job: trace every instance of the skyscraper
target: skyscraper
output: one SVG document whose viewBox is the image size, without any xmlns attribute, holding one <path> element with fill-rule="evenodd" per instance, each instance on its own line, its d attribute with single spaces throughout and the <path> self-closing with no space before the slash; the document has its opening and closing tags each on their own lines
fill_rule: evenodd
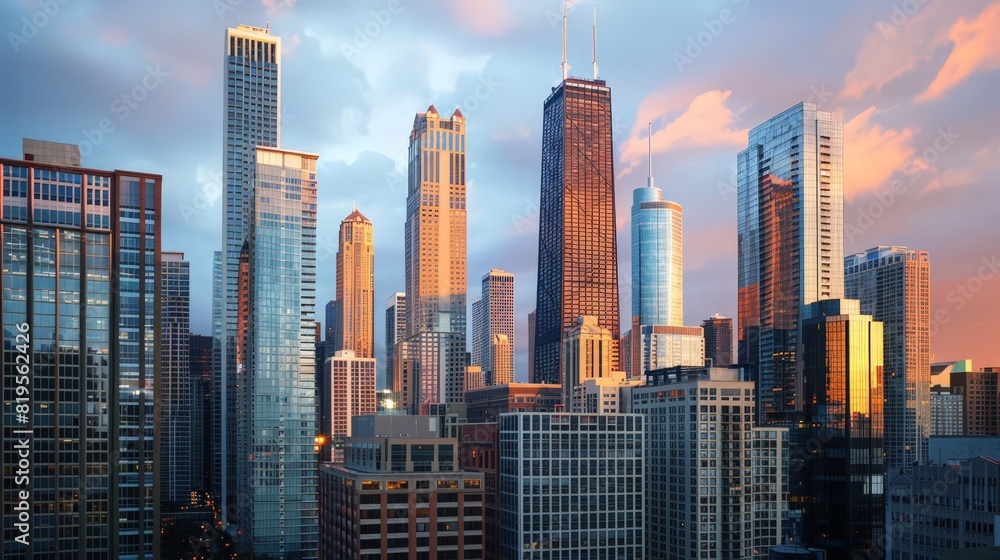
<svg viewBox="0 0 1000 560">
<path fill-rule="evenodd" d="M 931 432 L 930 398 L 930 266 L 928 252 L 909 250 L 904 247 L 875 247 L 863 253 L 848 256 L 845 261 L 845 297 L 860 300 L 861 312 L 883 323 L 884 337 L 885 450 L 887 472 L 891 474 L 901 469 L 904 474 L 910 474 L 915 463 L 926 464 L 928 460 L 928 439 Z"/>
<path fill-rule="evenodd" d="M 884 554 L 886 473 L 883 455 L 883 331 L 881 323 L 861 314 L 858 300 L 839 299 L 815 302 L 803 309 L 803 420 L 793 437 L 799 447 L 791 454 L 798 459 L 792 466 L 792 505 L 803 510 L 803 543 L 828 551 L 830 558 L 876 557 Z"/>
<path fill-rule="evenodd" d="M 528 315 L 528 327 L 527 331 L 528 335 L 528 372 L 529 380 L 534 384 L 535 374 L 534 362 L 535 350 L 536 319 L 537 315 L 536 310 L 532 310 Z"/>
<path fill-rule="evenodd" d="M 704 332 L 706 364 L 710 358 L 713 367 L 727 367 L 733 363 L 732 343 L 733 325 L 732 319 L 716 314 L 702 321 L 701 326 Z"/>
<path fill-rule="evenodd" d="M 564 335 L 580 316 L 595 316 L 600 326 L 612 332 L 615 368 L 618 362 L 617 349 L 620 332 L 612 129 L 611 90 L 602 79 L 589 80 L 565 77 L 544 102 L 543 122 L 537 297 L 533 381 L 547 383 L 561 383 L 560 375 L 562 368 L 560 353 Z"/>
<path fill-rule="evenodd" d="M 194 414 L 192 444 L 192 459 L 195 489 L 204 492 L 206 496 L 212 496 L 215 488 L 214 465 L 213 457 L 217 426 L 214 413 L 215 409 L 213 375 L 213 339 L 209 336 L 191 334 L 189 338 L 189 367 L 190 377 L 195 387 L 196 408 Z"/>
<path fill-rule="evenodd" d="M 336 259 L 336 291 L 335 318 L 337 322 L 336 341 L 332 351 L 352 350 L 358 358 L 374 358 L 374 252 L 372 223 L 356 209 L 342 221 L 339 236 L 339 247 Z"/>
<path fill-rule="evenodd" d="M 646 186 L 634 189 L 631 213 L 632 320 L 634 329 L 636 324 L 646 325 L 683 326 L 683 294 L 682 209 L 678 204 L 663 200 L 662 190 L 654 186 L 650 151 L 649 170 Z"/>
<path fill-rule="evenodd" d="M 25 141 L 26 160 L 0 158 L 1 193 L 0 240 L 2 255 L 0 314 L 3 319 L 2 388 L 9 407 L 0 418 L 4 441 L 2 462 L 6 473 L 3 490 L 5 539 L 3 558 L 83 557 L 99 559 L 152 558 L 159 548 L 160 527 L 159 462 L 160 425 L 155 414 L 160 405 L 161 380 L 156 374 L 161 351 L 161 175 L 82 168 L 77 145 Z M 21 482 L 15 470 L 25 457 L 27 452 L 31 463 Z M 28 533 L 15 528 L 28 515 Z"/>
<path fill-rule="evenodd" d="M 224 408 L 221 413 L 225 420 L 221 427 L 221 493 L 220 512 L 223 523 L 230 523 L 237 508 L 231 506 L 241 492 L 238 464 L 246 460 L 247 454 L 237 442 L 241 418 L 250 412 L 243 407 L 237 408 L 236 400 L 229 394 L 237 391 L 236 341 L 239 317 L 240 257 L 250 236 L 252 222 L 255 148 L 259 146 L 278 146 L 280 139 L 280 74 L 281 40 L 267 29 L 240 24 L 235 28 L 227 28 L 225 46 L 225 109 L 223 173 L 224 177 L 224 202 L 222 209 L 224 236 L 222 251 L 222 294 L 212 303 L 219 308 L 222 321 L 213 334 L 220 343 L 221 390 L 219 398 Z"/>
<path fill-rule="evenodd" d="M 600 326 L 595 316 L 580 316 L 575 326 L 566 333 L 562 352 L 562 364 L 563 370 L 560 376 L 562 382 L 564 398 L 563 402 L 567 409 L 571 402 L 574 388 L 588 379 L 610 378 L 615 370 L 612 348 L 615 340 L 607 328 Z"/>
<path fill-rule="evenodd" d="M 783 428 L 757 427 L 754 419 L 755 399 L 753 382 L 739 380 L 739 370 L 723 368 L 678 368 L 651 371 L 646 377 L 646 384 L 632 389 L 632 412 L 642 414 L 646 423 L 646 469 L 645 484 L 647 544 L 645 559 L 731 558 L 766 559 L 769 549 L 781 543 L 785 530 L 784 521 L 788 500 L 788 430 Z M 695 522 L 690 521 L 692 508 L 699 513 Z"/>
<path fill-rule="evenodd" d="M 385 348 L 385 373 L 386 387 L 395 390 L 392 382 L 394 374 L 395 356 L 395 344 L 406 337 L 406 295 L 400 292 L 396 292 L 386 300 L 385 321 Z"/>
<path fill-rule="evenodd" d="M 403 346 L 403 359 L 411 361 L 409 401 L 405 404 L 414 412 L 427 412 L 434 403 L 460 408 L 464 402 L 466 354 L 467 226 L 466 200 L 465 119 L 457 108 L 449 119 L 442 117 L 432 105 L 425 112 L 416 115 L 410 137 L 407 212 L 405 227 L 405 281 L 407 298 L 406 315 L 407 337 Z"/>
<path fill-rule="evenodd" d="M 843 125 L 811 103 L 801 103 L 750 130 L 747 149 L 738 155 L 738 362 L 747 365 L 750 377 L 758 383 L 758 415 L 761 419 L 776 420 L 787 419 L 787 413 L 802 409 L 799 348 L 799 309 L 821 299 L 840 299 L 843 294 Z"/>
<path fill-rule="evenodd" d="M 190 374 L 189 362 L 190 322 L 190 265 L 181 252 L 161 252 L 161 259 L 161 318 L 161 348 L 160 371 L 161 383 L 160 430 L 161 468 L 159 472 L 161 499 L 165 502 L 189 502 L 194 483 L 194 441 L 200 436 L 194 432 L 195 386 Z"/>
<path fill-rule="evenodd" d="M 329 437 L 332 442 L 332 455 L 324 456 L 322 460 L 331 460 L 335 462 L 343 462 L 344 456 L 343 446 L 346 438 L 351 436 L 351 419 L 355 416 L 376 414 L 376 360 L 372 358 L 359 357 L 351 350 L 341 350 L 325 361 L 321 374 L 323 391 L 320 396 L 320 433 Z"/>
<path fill-rule="evenodd" d="M 503 384 L 512 381 L 512 370 L 506 371 L 498 377 L 496 373 L 496 363 L 513 364 L 514 322 L 514 275 L 500 269 L 493 269 L 482 277 L 482 296 L 473 303 L 472 350 L 472 364 L 482 366 L 487 385 Z M 507 345 L 501 350 L 508 355 L 497 357 L 495 344 L 499 342 L 498 335 L 504 335 Z"/>
<path fill-rule="evenodd" d="M 246 500 L 241 501 L 240 519 L 243 535 L 253 554 L 290 557 L 314 557 L 317 552 L 317 477 L 314 438 L 318 433 L 315 358 L 316 208 L 316 155 L 283 149 L 256 147 L 249 264 L 249 321 L 247 349 L 246 404 L 252 411 L 246 422 L 247 445 Z"/>
</svg>

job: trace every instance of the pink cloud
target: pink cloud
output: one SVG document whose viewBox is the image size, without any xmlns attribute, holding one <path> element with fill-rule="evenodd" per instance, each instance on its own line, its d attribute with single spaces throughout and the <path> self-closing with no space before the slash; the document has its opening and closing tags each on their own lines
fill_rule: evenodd
<svg viewBox="0 0 1000 560">
<path fill-rule="evenodd" d="M 502 35 L 516 24 L 516 19 L 504 0 L 478 0 L 473 2 L 468 0 L 450 0 L 450 6 L 453 17 L 462 25 L 478 35 Z"/>
<path fill-rule="evenodd" d="M 877 115 L 877 108 L 873 105 L 844 124 L 844 158 L 846 163 L 844 167 L 844 197 L 850 200 L 858 194 L 873 190 L 881 186 L 897 171 L 903 168 L 916 151 L 912 145 L 915 133 L 910 127 L 899 130 L 891 129 L 874 122 L 872 117 Z"/>
<path fill-rule="evenodd" d="M 636 122 L 629 137 L 622 144 L 620 160 L 627 167 L 619 176 L 625 175 L 642 163 L 647 155 L 646 123 L 653 122 L 652 153 L 664 153 L 678 149 L 745 145 L 747 138 L 747 130 L 734 126 L 740 117 L 725 104 L 731 95 L 731 91 L 712 90 L 699 94 L 685 108 L 682 101 L 669 92 L 662 90 L 650 95 L 640 103 Z M 679 110 L 684 111 L 661 127 L 656 127 Z"/>
<path fill-rule="evenodd" d="M 979 179 L 980 175 L 971 169 L 947 169 L 934 177 L 927 185 L 926 191 L 931 191 L 939 189 L 948 189 L 961 187 L 970 185 Z"/>
<path fill-rule="evenodd" d="M 294 7 L 297 1 L 298 0 L 261 0 L 261 6 L 264 6 L 266 15 L 276 15 L 282 12 L 290 12 Z"/>
<path fill-rule="evenodd" d="M 293 56 L 297 53 L 297 48 L 301 43 L 301 39 L 298 34 L 294 34 L 282 42 L 282 56 Z"/>
<path fill-rule="evenodd" d="M 997 32 L 1000 27 L 1000 2 L 994 2 L 988 6 L 975 18 L 970 20 L 960 19 L 951 26 L 948 36 L 954 47 L 945 63 L 927 89 L 916 97 L 915 101 L 920 102 L 937 99 L 975 73 L 1000 69 L 1000 36 Z"/>
</svg>

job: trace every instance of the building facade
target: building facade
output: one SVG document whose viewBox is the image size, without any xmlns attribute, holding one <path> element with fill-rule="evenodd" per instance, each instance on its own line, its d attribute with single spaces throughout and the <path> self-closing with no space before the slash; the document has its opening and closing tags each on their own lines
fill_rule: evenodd
<svg viewBox="0 0 1000 560">
<path fill-rule="evenodd" d="M 633 324 L 683 326 L 683 265 L 682 208 L 677 204 L 663 199 L 661 189 L 654 186 L 650 155 L 650 171 L 646 186 L 637 188 L 633 192 L 633 202 L 631 210 L 631 268 L 632 272 L 631 315 Z"/>
<path fill-rule="evenodd" d="M 461 470 L 458 464 L 458 443 L 456 439 L 439 437 L 438 418 L 433 416 L 368 416 L 354 418 L 353 436 L 347 440 L 345 464 L 322 463 L 320 467 L 320 558 L 324 560 L 357 559 L 361 560 L 427 558 L 479 559 L 483 557 L 483 473 Z"/>
<path fill-rule="evenodd" d="M 565 332 L 574 326 L 580 316 L 595 316 L 600 326 L 609 330 L 614 340 L 614 367 L 618 369 L 617 340 L 620 334 L 619 301 L 612 128 L 611 91 L 604 80 L 564 79 L 545 100 L 543 112 L 542 153 L 536 321 L 532 380 L 537 383 L 561 383 L 563 368 L 560 357 Z"/>
<path fill-rule="evenodd" d="M 806 102 L 796 105 L 749 131 L 748 149 L 739 153 L 737 162 L 738 206 L 738 362 L 748 368 L 750 378 L 758 383 L 758 414 L 761 419 L 779 421 L 801 409 L 799 350 L 799 310 L 817 300 L 843 298 L 843 126 L 827 112 L 818 110 L 814 104 Z"/>
<path fill-rule="evenodd" d="M 488 385 L 506 384 L 513 381 L 513 363 L 515 334 L 514 323 L 514 274 L 498 269 L 491 269 L 482 279 L 482 290 L 480 298 L 473 303 L 472 350 L 472 365 L 481 365 Z M 498 337 L 502 335 L 508 344 L 500 348 L 497 347 Z"/>
<path fill-rule="evenodd" d="M 332 351 L 351 350 L 360 358 L 374 358 L 374 248 L 372 223 L 356 209 L 341 222 L 339 237 L 339 245 L 336 259 L 335 342 Z"/>
<path fill-rule="evenodd" d="M 915 464 L 926 464 L 928 460 L 928 441 L 931 431 L 930 360 L 930 266 L 928 253 L 899 247 L 877 247 L 855 255 L 848 256 L 845 261 L 845 297 L 861 300 L 861 312 L 883 323 L 884 335 L 885 450 L 887 472 L 909 472 Z"/>
<path fill-rule="evenodd" d="M 883 554 L 885 545 L 886 481 L 883 441 L 883 382 L 882 349 L 883 339 L 882 324 L 861 313 L 858 300 L 841 299 L 815 302 L 804 309 L 803 325 L 804 400 L 803 419 L 793 436 L 796 440 L 792 498 L 795 507 L 802 510 L 803 530 L 801 542 L 827 551 L 831 558 L 871 557 Z"/>
<path fill-rule="evenodd" d="M 1000 435 L 1000 385 L 1000 368 L 994 367 L 987 367 L 978 371 L 956 372 L 951 373 L 952 392 L 963 395 L 963 430 L 965 436 L 995 436 Z"/>
<path fill-rule="evenodd" d="M 602 558 L 642 558 L 648 532 L 644 520 L 643 474 L 644 470 L 644 417 L 632 414 L 604 415 L 545 413 L 505 413 L 499 420 L 500 554 L 502 558 L 540 559 L 555 558 L 593 559 Z"/>
<path fill-rule="evenodd" d="M 385 373 L 386 387 L 393 390 L 392 383 L 395 369 L 395 344 L 406 337 L 406 295 L 400 292 L 396 292 L 386 300 L 385 319 L 386 346 L 385 355 Z"/>
<path fill-rule="evenodd" d="M 713 367 L 727 367 L 733 364 L 733 319 L 716 314 L 702 322 L 701 326 L 704 332 L 706 365 L 710 362 Z"/>
<path fill-rule="evenodd" d="M 510 412 L 553 412 L 562 409 L 562 386 L 553 384 L 511 383 L 511 384 L 491 386 L 469 392 L 467 396 L 467 419 L 469 423 L 497 422 L 502 414 Z"/>
<path fill-rule="evenodd" d="M 202 472 L 194 469 L 194 444 L 200 434 L 195 430 L 196 408 L 196 381 L 190 376 L 190 263 L 184 259 L 184 253 L 163 251 L 161 255 L 161 358 L 160 362 L 161 392 L 160 419 L 160 493 L 162 502 L 190 503 L 195 474 Z"/>
<path fill-rule="evenodd" d="M 213 357 L 214 345 L 212 336 L 191 334 L 189 341 L 189 368 L 191 380 L 195 387 L 195 408 L 192 432 L 192 459 L 195 489 L 202 492 L 204 497 L 214 503 L 215 484 L 214 461 L 214 444 L 218 427 L 215 411 L 213 368 Z"/>
<path fill-rule="evenodd" d="M 930 392 L 930 405 L 931 427 L 930 436 L 960 436 L 964 434 L 963 422 L 964 416 L 964 395 L 954 392 L 951 387 L 933 386 Z"/>
<path fill-rule="evenodd" d="M 239 509 L 236 505 L 237 496 L 245 493 L 245 445 L 240 428 L 249 412 L 236 393 L 244 391 L 246 383 L 239 378 L 244 375 L 236 362 L 240 310 L 241 256 L 250 237 L 253 218 L 254 160 L 257 146 L 278 146 L 280 139 L 280 76 L 281 40 L 267 29 L 242 24 L 226 30 L 224 54 L 225 88 L 225 110 L 223 168 L 224 203 L 222 209 L 224 236 L 221 257 L 221 291 L 213 300 L 213 314 L 218 314 L 221 320 L 213 326 L 213 336 L 219 341 L 220 365 L 218 401 L 223 422 L 219 433 L 220 513 L 224 524 L 236 522 Z"/>
<path fill-rule="evenodd" d="M 701 367 L 705 365 L 705 338 L 701 327 L 654 325 L 639 325 L 633 322 L 633 329 L 628 333 L 627 337 L 631 350 L 631 356 L 628 362 L 631 367 L 630 378 L 641 379 L 648 371 L 679 366 Z"/>
<path fill-rule="evenodd" d="M 448 118 L 442 117 L 432 105 L 427 111 L 416 115 L 410 136 L 409 153 L 409 175 L 405 232 L 405 280 L 407 337 L 403 346 L 403 359 L 409 361 L 410 400 L 407 405 L 413 413 L 428 413 L 432 405 L 441 404 L 460 409 L 464 402 L 466 354 L 467 233 L 465 119 L 458 109 Z"/>
<path fill-rule="evenodd" d="M 500 501 L 499 474 L 499 425 L 495 422 L 488 423 L 465 424 L 460 427 L 460 466 L 465 471 L 481 473 L 483 477 L 483 560 L 500 560 Z"/>
<path fill-rule="evenodd" d="M 333 444 L 331 448 L 332 453 L 322 459 L 342 464 L 344 458 L 343 442 L 351 435 L 351 420 L 354 416 L 373 415 L 377 413 L 376 368 L 376 359 L 357 356 L 353 350 L 342 350 L 326 360 L 322 372 L 323 379 L 322 383 L 323 391 L 320 397 L 320 433 L 327 436 Z"/>
<path fill-rule="evenodd" d="M 315 466 L 314 438 L 319 432 L 317 408 L 315 359 L 316 211 L 316 155 L 283 149 L 256 147 L 254 197 L 248 263 L 249 302 L 240 305 L 248 314 L 246 361 L 246 407 L 251 414 L 244 422 L 246 438 L 246 499 L 240 501 L 240 522 L 244 544 L 253 554 L 299 558 L 315 557 L 317 546 L 317 477 Z"/>
<path fill-rule="evenodd" d="M 33 160 L 0 158 L 2 181 L 0 228 L 2 260 L 0 313 L 3 319 L 2 388 L 9 406 L 0 420 L 4 436 L 4 524 L 4 559 L 80 557 L 99 559 L 153 558 L 159 548 L 160 524 L 160 435 L 161 380 L 158 375 L 161 361 L 161 176 L 131 171 L 106 171 L 82 167 L 77 146 L 36 141 L 25 143 L 25 157 Z M 15 474 L 25 452 L 31 457 L 29 473 Z M 30 533 L 16 528 L 22 510 L 28 512 Z M 26 452 L 19 431 L 25 430 L 30 434 Z"/>
<path fill-rule="evenodd" d="M 583 316 L 578 318 L 577 324 L 567 332 L 563 339 L 562 362 L 563 371 L 561 375 L 563 390 L 563 402 L 568 405 L 571 401 L 574 388 L 589 379 L 608 378 L 613 377 L 614 367 L 613 345 L 617 342 L 613 337 L 610 330 L 599 325 L 597 316 Z"/>
<path fill-rule="evenodd" d="M 647 545 L 644 558 L 679 560 L 694 558 L 722 559 L 729 558 L 764 559 L 771 548 L 783 542 L 789 487 L 787 430 L 782 428 L 758 428 L 755 424 L 756 399 L 752 382 L 740 380 L 737 369 L 677 367 L 649 372 L 645 385 L 632 390 L 632 412 L 644 415 L 646 423 L 646 465 L 645 481 Z"/>
</svg>

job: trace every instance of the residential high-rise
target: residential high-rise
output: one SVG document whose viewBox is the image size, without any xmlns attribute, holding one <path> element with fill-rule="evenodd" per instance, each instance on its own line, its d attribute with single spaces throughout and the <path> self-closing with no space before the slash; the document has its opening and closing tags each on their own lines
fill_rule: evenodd
<svg viewBox="0 0 1000 560">
<path fill-rule="evenodd" d="M 211 451 L 212 496 L 221 520 L 223 511 L 230 511 L 224 519 L 235 519 L 235 502 L 228 502 L 223 506 L 226 490 L 224 479 L 234 485 L 236 461 L 228 461 L 229 442 L 225 436 L 227 427 L 235 424 L 230 417 L 236 413 L 235 408 L 231 407 L 228 400 L 236 392 L 227 390 L 226 383 L 230 379 L 223 365 L 226 361 L 222 354 L 224 350 L 235 351 L 234 344 L 230 344 L 227 349 L 223 348 L 222 339 L 225 311 L 223 303 L 224 283 L 224 260 L 222 251 L 213 251 L 212 298 L 212 411 L 211 422 L 213 427 Z"/>
<path fill-rule="evenodd" d="M 663 200 L 661 189 L 655 187 L 652 172 L 651 151 L 649 157 L 649 172 L 646 186 L 634 189 L 631 213 L 631 267 L 632 273 L 631 314 L 633 325 L 637 320 L 639 325 L 683 326 L 683 295 L 682 210 L 678 204 Z"/>
<path fill-rule="evenodd" d="M 239 384 L 235 348 L 238 335 L 240 277 L 240 257 L 251 234 L 254 198 L 254 161 L 256 146 L 280 146 L 280 74 L 281 40 L 267 29 L 242 24 L 226 30 L 225 47 L 225 109 L 223 171 L 224 183 L 222 267 L 222 292 L 213 302 L 222 320 L 213 334 L 220 344 L 220 392 L 221 414 L 224 420 L 220 432 L 221 465 L 220 514 L 224 525 L 237 520 L 230 518 L 239 511 L 235 505 L 237 497 L 245 493 L 238 467 L 248 456 L 240 441 L 240 425 L 249 414 L 247 407 L 239 405 L 232 393 L 244 390 L 246 383 Z"/>
<path fill-rule="evenodd" d="M 740 380 L 738 369 L 679 367 L 652 371 L 646 376 L 646 385 L 632 388 L 631 412 L 643 415 L 646 425 L 645 476 L 647 559 L 729 558 L 766 559 L 769 549 L 783 542 L 789 487 L 787 428 L 756 428 L 754 383 Z"/>
<path fill-rule="evenodd" d="M 195 407 L 192 434 L 192 469 L 195 474 L 195 489 L 202 492 L 211 500 L 215 490 L 214 459 L 217 424 L 215 418 L 215 410 L 213 369 L 213 340 L 211 336 L 206 336 L 191 334 L 189 340 L 189 365 L 190 377 L 195 387 Z"/>
<path fill-rule="evenodd" d="M 643 475 L 644 471 L 644 417 L 636 414 L 603 415 L 527 412 L 503 414 L 499 420 L 500 558 L 563 558 L 642 558 L 648 533 L 644 521 Z"/>
<path fill-rule="evenodd" d="M 611 90 L 602 79 L 589 80 L 565 77 L 545 100 L 543 121 L 536 323 L 532 381 L 562 384 L 561 350 L 565 332 L 574 326 L 579 316 L 595 316 L 600 326 L 609 330 L 613 340 L 613 365 L 618 368 L 617 346 L 620 332 L 613 148 Z"/>
<path fill-rule="evenodd" d="M 162 502 L 190 503 L 190 494 L 194 487 L 194 476 L 202 471 L 194 471 L 194 444 L 198 437 L 193 425 L 195 406 L 195 382 L 190 375 L 190 356 L 189 352 L 190 332 L 190 263 L 184 259 L 184 253 L 163 251 L 161 255 L 161 357 L 159 361 L 161 384 L 160 415 L 160 493 Z"/>
<path fill-rule="evenodd" d="M 630 357 L 627 361 L 631 368 L 629 376 L 634 379 L 642 379 L 645 374 L 652 370 L 680 366 L 701 367 L 705 365 L 705 337 L 701 327 L 654 325 L 643 325 L 633 322 L 633 327 L 626 337 L 630 348 Z"/>
<path fill-rule="evenodd" d="M 484 495 L 483 516 L 483 560 L 500 560 L 500 530 L 499 519 L 500 511 L 499 466 L 499 426 L 497 422 L 488 423 L 468 423 L 460 426 L 460 465 L 463 470 L 482 474 Z"/>
<path fill-rule="evenodd" d="M 861 313 L 858 300 L 841 299 L 813 302 L 802 311 L 803 402 L 802 421 L 792 435 L 795 446 L 792 456 L 798 460 L 792 465 L 792 505 L 803 512 L 803 529 L 800 542 L 826 550 L 831 558 L 874 557 L 883 553 L 885 544 L 886 480 L 883 441 L 883 324 Z"/>
<path fill-rule="evenodd" d="M 318 429 L 315 360 L 316 208 L 316 155 L 283 149 L 256 147 L 254 193 L 249 251 L 249 320 L 247 347 L 246 401 L 251 413 L 246 420 L 246 499 L 240 502 L 240 523 L 246 543 L 255 555 L 314 557 L 317 549 L 317 490 L 316 455 L 313 448 Z"/>
<path fill-rule="evenodd" d="M 372 223 L 354 207 L 354 211 L 341 222 L 336 267 L 336 315 L 335 319 L 338 323 L 337 337 L 333 351 L 352 350 L 358 358 L 374 358 L 374 252 Z"/>
<path fill-rule="evenodd" d="M 353 350 L 342 350 L 326 360 L 322 371 L 323 389 L 319 399 L 320 415 L 320 433 L 328 437 L 333 444 L 331 448 L 332 454 L 322 459 L 339 463 L 344 461 L 344 441 L 351 436 L 351 417 L 376 414 L 376 359 L 357 356 Z"/>
<path fill-rule="evenodd" d="M 484 473 L 463 470 L 459 467 L 458 439 L 440 436 L 439 418 L 435 416 L 395 416 L 355 416 L 352 435 L 347 441 L 344 464 L 321 463 L 320 468 L 320 520 L 319 531 L 321 560 L 399 558 L 429 558 L 478 559 L 483 557 L 483 521 Z"/>
<path fill-rule="evenodd" d="M 99 559 L 153 558 L 159 551 L 160 525 L 159 458 L 161 380 L 158 374 L 161 355 L 161 175 L 128 171 L 106 171 L 82 167 L 77 146 L 35 141 L 25 143 L 25 159 L 0 158 L 3 188 L 0 192 L 0 243 L 2 254 L 0 314 L 3 319 L 2 388 L 6 404 L 0 423 L 3 434 L 4 559 L 78 557 Z M 25 457 L 31 458 L 27 474 L 15 472 Z M 14 524 L 25 523 L 27 532 Z"/>
<path fill-rule="evenodd" d="M 954 391 L 951 387 L 933 386 L 930 392 L 930 405 L 931 427 L 930 436 L 962 436 L 964 432 L 963 424 L 964 414 L 964 395 Z"/>
<path fill-rule="evenodd" d="M 928 253 L 899 247 L 877 247 L 845 258 L 845 296 L 860 300 L 861 312 L 883 323 L 884 339 L 885 450 L 887 472 L 891 474 L 900 471 L 909 475 L 914 464 L 926 464 L 928 460 L 928 439 L 931 432 L 930 395 L 930 266 Z"/>
<path fill-rule="evenodd" d="M 727 367 L 733 363 L 733 354 L 732 350 L 733 338 L 733 319 L 716 314 L 702 321 L 701 327 L 704 333 L 706 363 L 710 360 L 713 367 Z"/>
<path fill-rule="evenodd" d="M 817 300 L 843 298 L 843 124 L 834 120 L 829 112 L 819 111 L 814 104 L 806 102 L 797 105 L 750 130 L 747 149 L 738 155 L 738 362 L 747 366 L 751 380 L 757 381 L 758 417 L 769 420 L 788 420 L 788 414 L 802 409 L 799 348 L 799 309 Z"/>
<path fill-rule="evenodd" d="M 496 364 L 513 364 L 514 328 L 514 275 L 500 269 L 493 269 L 482 277 L 482 290 L 481 297 L 474 301 L 472 307 L 473 322 L 472 327 L 472 364 L 482 366 L 487 386 L 513 382 L 512 370 L 506 370 L 497 374 Z M 505 356 L 496 356 L 497 335 L 503 335 L 508 343 L 503 349 Z"/>
<path fill-rule="evenodd" d="M 509 384 L 514 382 L 513 346 L 511 341 L 506 334 L 494 334 L 491 339 L 491 344 L 490 348 L 491 360 L 487 383 L 489 385 Z"/>
<path fill-rule="evenodd" d="M 385 382 L 387 387 L 394 390 L 393 384 L 395 361 L 395 344 L 406 337 L 406 297 L 404 293 L 396 292 L 386 300 L 385 321 Z"/>
<path fill-rule="evenodd" d="M 405 227 L 405 279 L 407 299 L 406 314 L 407 337 L 403 346 L 403 359 L 411 362 L 409 399 L 406 404 L 413 412 L 427 413 L 433 404 L 444 404 L 452 408 L 461 408 L 465 394 L 466 339 L 467 241 L 465 119 L 457 108 L 449 119 L 442 117 L 432 105 L 424 112 L 416 115 L 410 137 L 407 212 Z"/>
<path fill-rule="evenodd" d="M 952 392 L 963 395 L 963 431 L 965 436 L 1000 436 L 1000 367 L 987 367 L 977 371 L 951 372 L 951 380 Z"/>
</svg>

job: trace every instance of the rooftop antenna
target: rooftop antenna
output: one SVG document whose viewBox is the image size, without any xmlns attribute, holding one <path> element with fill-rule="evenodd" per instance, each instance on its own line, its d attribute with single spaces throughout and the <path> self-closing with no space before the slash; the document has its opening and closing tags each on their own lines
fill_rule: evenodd
<svg viewBox="0 0 1000 560">
<path fill-rule="evenodd" d="M 593 70 L 594 80 L 598 79 L 597 49 L 597 19 L 596 0 L 595 0 L 594 7 L 593 39 Z"/>
<path fill-rule="evenodd" d="M 651 127 L 651 121 L 648 124 L 648 170 L 647 187 L 652 188 L 654 187 L 654 182 L 652 172 L 651 142 L 652 138 Z"/>
<path fill-rule="evenodd" d="M 561 62 L 562 78 L 565 82 L 568 76 L 569 66 L 567 62 L 566 35 L 567 37 L 567 0 L 564 0 L 563 11 L 562 42 L 562 64 Z"/>
</svg>

